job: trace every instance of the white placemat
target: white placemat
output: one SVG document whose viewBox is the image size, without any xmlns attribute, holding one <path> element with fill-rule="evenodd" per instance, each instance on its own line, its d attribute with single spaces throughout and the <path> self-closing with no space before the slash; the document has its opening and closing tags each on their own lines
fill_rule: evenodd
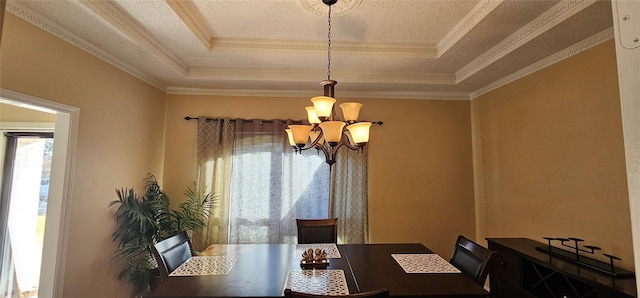
<svg viewBox="0 0 640 298">
<path fill-rule="evenodd" d="M 228 274 L 234 265 L 238 258 L 237 256 L 193 256 L 171 273 L 168 275 L 173 276 L 180 276 L 203 275 L 217 275 Z"/>
<path fill-rule="evenodd" d="M 296 270 L 289 273 L 285 288 L 291 289 L 293 291 L 301 292 L 319 295 L 330 295 L 334 296 L 341 295 L 349 295 L 348 288 L 343 270 Z"/>
<path fill-rule="evenodd" d="M 304 252 L 311 248 L 315 251 L 316 248 L 319 248 L 327 253 L 327 258 L 342 258 L 336 244 L 334 243 L 319 243 L 315 244 L 296 244 L 295 257 L 300 258 Z"/>
<path fill-rule="evenodd" d="M 437 254 L 392 254 L 392 256 L 396 261 L 404 270 L 407 273 L 460 273 L 462 272 L 452 265 Z"/>
</svg>

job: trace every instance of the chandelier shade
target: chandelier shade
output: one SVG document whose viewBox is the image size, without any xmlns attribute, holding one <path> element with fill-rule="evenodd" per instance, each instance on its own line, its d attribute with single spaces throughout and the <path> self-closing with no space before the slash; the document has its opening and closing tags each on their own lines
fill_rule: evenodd
<svg viewBox="0 0 640 298">
<path fill-rule="evenodd" d="M 356 102 L 347 102 L 340 104 L 340 106 L 343 112 L 343 116 L 345 121 L 349 123 L 353 123 L 357 121 L 359 114 L 361 108 L 362 108 L 363 104 Z"/>
<path fill-rule="evenodd" d="M 337 99 L 327 96 L 318 96 L 311 99 L 313 104 L 316 115 L 319 120 L 324 121 L 330 119 L 333 110 L 333 106 Z"/>
<path fill-rule="evenodd" d="M 310 131 L 314 128 L 310 125 L 289 125 L 289 127 L 291 131 L 293 141 L 297 147 L 304 147 L 307 143 L 309 139 L 309 135 Z"/>
<path fill-rule="evenodd" d="M 296 145 L 291 128 L 286 128 L 285 131 L 288 137 L 288 141 L 290 146 L 295 147 L 296 147 Z"/>
<path fill-rule="evenodd" d="M 326 121 L 319 124 L 325 141 L 329 143 L 330 146 L 334 147 L 341 141 L 343 133 L 343 129 L 345 125 L 345 122 L 339 121 Z"/>
<path fill-rule="evenodd" d="M 321 122 L 321 121 L 318 117 L 315 111 L 315 107 L 313 106 L 307 106 L 305 108 L 307 112 L 307 117 L 310 124 L 320 124 Z"/>
<path fill-rule="evenodd" d="M 358 146 L 362 146 L 369 141 L 369 136 L 370 128 L 372 124 L 371 122 L 361 122 L 359 123 L 355 123 L 348 126 L 346 128 L 350 133 L 353 142 Z"/>
</svg>

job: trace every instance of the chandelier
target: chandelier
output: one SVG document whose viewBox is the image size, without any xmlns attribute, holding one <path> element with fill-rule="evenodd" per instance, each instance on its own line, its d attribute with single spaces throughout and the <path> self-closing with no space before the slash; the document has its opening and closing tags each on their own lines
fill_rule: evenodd
<svg viewBox="0 0 640 298">
<path fill-rule="evenodd" d="M 327 79 L 320 82 L 324 89 L 324 95 L 311 98 L 313 105 L 306 107 L 308 121 L 310 125 L 291 125 L 285 130 L 288 136 L 289 143 L 297 153 L 312 148 L 323 152 L 330 167 L 336 162 L 336 153 L 342 146 L 353 150 L 361 151 L 369 140 L 369 132 L 372 124 L 382 124 L 382 122 L 359 122 L 358 117 L 362 104 L 355 102 L 346 102 L 339 105 L 343 113 L 343 118 L 339 118 L 334 108 L 335 99 L 333 90 L 338 81 L 331 80 L 331 7 L 338 0 L 322 0 L 328 7 L 328 50 Z"/>
</svg>

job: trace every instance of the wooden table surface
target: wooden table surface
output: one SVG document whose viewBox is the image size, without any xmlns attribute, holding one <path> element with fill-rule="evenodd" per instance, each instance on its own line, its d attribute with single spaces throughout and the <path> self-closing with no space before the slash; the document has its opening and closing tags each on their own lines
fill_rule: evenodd
<svg viewBox="0 0 640 298">
<path fill-rule="evenodd" d="M 239 256 L 229 275 L 172 276 L 142 297 L 283 297 L 284 288 L 290 271 L 301 270 L 295 244 L 233 244 L 229 245 L 212 245 L 199 255 L 228 255 Z M 343 270 L 350 294 L 382 288 L 390 289 L 390 297 L 485 297 L 489 294 L 479 285 L 465 275 L 457 273 L 406 273 L 392 257 L 392 253 L 433 253 L 422 244 L 365 244 L 337 245 L 342 258 L 330 259 L 328 270 Z"/>
<path fill-rule="evenodd" d="M 435 297 L 485 297 L 489 294 L 480 286 L 467 276 L 460 273 L 406 273 L 391 255 L 402 253 L 428 254 L 433 252 L 421 244 L 353 244 L 351 245 L 339 245 L 342 257 L 347 259 L 356 278 L 360 291 L 368 291 L 384 287 L 390 290 L 390 296 L 403 297 L 416 297 L 420 296 Z"/>
</svg>

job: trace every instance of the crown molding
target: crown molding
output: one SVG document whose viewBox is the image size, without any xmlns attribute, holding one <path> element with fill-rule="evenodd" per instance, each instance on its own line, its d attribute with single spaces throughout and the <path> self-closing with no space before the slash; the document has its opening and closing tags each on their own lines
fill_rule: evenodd
<svg viewBox="0 0 640 298">
<path fill-rule="evenodd" d="M 207 88 L 208 89 L 199 88 L 169 87 L 167 90 L 167 94 L 184 95 L 203 95 L 226 96 L 246 96 L 269 97 L 304 97 L 313 96 L 315 92 L 308 90 L 260 90 L 238 89 L 215 89 Z"/>
<path fill-rule="evenodd" d="M 158 89 L 165 91 L 166 87 L 163 83 L 149 76 L 119 59 L 107 53 L 91 43 L 52 22 L 46 18 L 15 2 L 11 1 L 7 3 L 7 11 L 37 27 L 61 39 L 121 70 L 153 86 Z"/>
<path fill-rule="evenodd" d="M 166 94 L 181 95 L 200 95 L 223 96 L 236 96 L 240 97 L 245 96 L 249 97 L 253 96 L 268 97 L 310 97 L 317 96 L 319 91 L 299 90 L 288 90 L 284 91 L 266 90 L 210 89 L 187 88 L 175 87 L 169 87 Z M 470 100 L 469 94 L 465 92 L 358 92 L 340 91 L 340 98 L 368 98 L 391 99 L 407 99 L 430 100 Z"/>
<path fill-rule="evenodd" d="M 457 43 L 461 39 L 467 35 L 469 31 L 479 24 L 482 20 L 500 5 L 505 0 L 482 0 L 439 42 L 436 47 L 437 51 L 437 57 L 441 56 Z"/>
<path fill-rule="evenodd" d="M 80 1 L 80 3 L 103 19 L 117 30 L 126 36 L 132 39 L 136 44 L 155 56 L 162 62 L 178 73 L 185 74 L 187 69 L 186 65 L 162 46 L 143 28 L 124 13 L 111 1 L 92 0 L 88 1 Z"/>
<path fill-rule="evenodd" d="M 504 40 L 487 51 L 456 72 L 456 76 L 458 83 L 468 78 L 532 40 L 563 21 L 576 14 L 597 1 L 598 0 L 573 0 L 569 1 L 562 1 L 517 31 L 512 34 Z"/>
<path fill-rule="evenodd" d="M 318 70 L 259 69 L 217 68 L 195 68 L 189 68 L 187 75 L 189 79 L 241 80 L 278 81 L 317 82 L 322 78 L 318 76 Z M 339 71 L 339 77 L 340 82 L 376 83 L 391 83 L 441 85 L 451 85 L 455 84 L 455 78 L 453 75 L 436 73 L 398 73 L 383 75 L 379 72 L 347 71 Z M 338 73 L 334 69 L 334 74 Z"/>
<path fill-rule="evenodd" d="M 338 44 L 334 43 L 331 46 L 331 52 L 340 52 L 349 55 L 367 54 L 368 55 L 401 55 L 408 58 L 418 58 L 433 59 L 437 58 L 437 51 L 436 46 L 425 44 L 385 44 L 363 43 L 352 43 L 342 42 Z M 327 42 L 310 42 L 262 40 L 256 39 L 214 39 L 212 42 L 212 51 L 219 51 L 255 50 L 268 51 L 292 51 L 290 50 L 305 52 L 327 52 Z"/>
<path fill-rule="evenodd" d="M 213 35 L 206 25 L 200 17 L 193 13 L 193 12 L 197 10 L 192 7 L 193 5 L 191 1 L 185 1 L 165 0 L 165 2 L 176 14 L 189 29 L 196 38 L 204 45 L 206 49 L 210 51 L 213 47 Z"/>
<path fill-rule="evenodd" d="M 614 37 L 614 31 L 612 27 L 595 34 L 588 38 L 550 56 L 516 72 L 475 91 L 470 94 L 470 99 L 473 99 L 498 88 L 508 84 L 514 81 L 527 76 L 541 69 L 545 68 L 586 50 L 611 39 Z"/>
<path fill-rule="evenodd" d="M 232 68 L 214 68 L 190 67 L 187 73 L 187 77 L 190 79 L 203 79 L 226 80 L 237 80 L 278 81 L 298 81 L 302 82 L 319 81 L 320 78 L 316 75 L 317 71 L 278 69 L 279 70 L 269 69 L 243 68 L 244 69 Z"/>
<path fill-rule="evenodd" d="M 340 91 L 340 96 L 344 98 L 367 98 L 390 99 L 404 99 L 427 100 L 470 100 L 469 94 L 466 92 L 416 92 L 406 91 L 396 92 L 398 91 L 390 92 L 369 91 L 361 92 L 346 92 Z"/>
<path fill-rule="evenodd" d="M 409 58 L 412 57 L 430 59 L 436 59 L 438 56 L 438 52 L 436 46 L 432 45 L 400 44 L 401 43 L 391 44 L 371 44 L 342 43 L 338 44 L 332 44 L 331 50 L 333 51 L 349 53 L 364 53 L 368 55 L 375 54 L 401 54 L 405 57 Z M 324 46 L 326 50 L 326 44 Z"/>
<path fill-rule="evenodd" d="M 456 82 L 454 76 L 450 74 L 436 73 L 412 73 L 404 72 L 384 74 L 384 75 L 378 72 L 346 71 L 344 72 L 339 72 L 339 78 L 341 82 L 360 83 L 392 83 L 411 84 L 434 85 L 454 85 Z"/>
</svg>

